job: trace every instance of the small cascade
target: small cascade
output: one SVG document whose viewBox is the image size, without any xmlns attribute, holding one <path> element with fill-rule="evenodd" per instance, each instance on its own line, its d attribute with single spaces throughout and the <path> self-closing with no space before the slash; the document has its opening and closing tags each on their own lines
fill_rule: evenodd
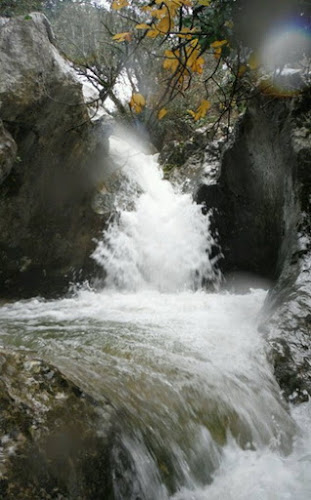
<svg viewBox="0 0 311 500">
<path fill-rule="evenodd" d="M 191 195 L 183 193 L 164 179 L 162 171 L 157 161 L 157 155 L 146 155 L 119 138 L 114 137 L 110 139 L 111 155 L 115 163 L 119 166 L 125 179 L 126 203 L 124 203 L 124 191 L 116 200 L 117 215 L 111 223 L 93 255 L 96 260 L 107 272 L 106 286 L 127 290 L 151 289 L 163 292 L 172 292 L 199 288 L 206 282 L 218 282 L 219 274 L 215 267 L 215 260 L 210 258 L 214 241 L 210 233 L 208 216 L 203 214 L 200 206 L 193 202 Z"/>
</svg>

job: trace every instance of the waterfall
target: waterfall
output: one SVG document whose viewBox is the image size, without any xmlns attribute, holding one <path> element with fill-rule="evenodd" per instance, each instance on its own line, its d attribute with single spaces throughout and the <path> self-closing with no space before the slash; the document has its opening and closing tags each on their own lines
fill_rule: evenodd
<svg viewBox="0 0 311 500">
<path fill-rule="evenodd" d="M 113 422 L 102 419 L 97 433 L 110 436 L 104 477 L 109 476 L 111 485 L 110 500 L 309 500 L 311 496 L 311 403 L 293 409 L 284 402 L 268 359 L 266 341 L 257 331 L 258 315 L 266 295 L 265 290 L 252 290 L 242 295 L 225 292 L 214 293 L 199 287 L 205 282 L 217 282 L 219 276 L 211 255 L 213 243 L 209 230 L 209 220 L 189 196 L 164 180 L 155 156 L 146 155 L 120 139 L 111 138 L 111 151 L 115 167 L 110 184 L 122 185 L 115 198 L 116 213 L 92 257 L 103 266 L 107 275 L 105 286 L 99 289 L 81 288 L 74 293 L 56 300 L 32 299 L 3 304 L 0 308 L 0 341 L 5 348 L 26 351 L 55 365 L 95 401 L 99 412 L 104 400 L 111 401 Z M 90 482 L 90 495 L 86 500 L 94 499 L 94 484 Z M 63 498 L 76 498 L 75 494 L 64 494 Z"/>
<path fill-rule="evenodd" d="M 127 202 L 131 207 L 124 206 L 124 193 L 116 197 L 117 215 L 107 230 L 93 255 L 97 262 L 105 268 L 107 274 L 106 286 L 129 290 L 150 289 L 168 292 L 200 288 L 203 282 L 218 282 L 219 276 L 214 262 L 210 257 L 214 242 L 209 230 L 209 217 L 203 214 L 200 206 L 194 203 L 190 194 L 182 193 L 180 188 L 175 188 L 167 181 L 163 179 L 163 173 L 157 161 L 157 155 L 147 155 L 119 138 L 114 137 L 110 139 L 111 156 L 122 171 L 124 188 Z"/>
</svg>

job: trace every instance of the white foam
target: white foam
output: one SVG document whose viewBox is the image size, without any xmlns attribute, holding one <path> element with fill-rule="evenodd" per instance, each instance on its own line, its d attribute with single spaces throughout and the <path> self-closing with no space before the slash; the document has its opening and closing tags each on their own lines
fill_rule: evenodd
<svg viewBox="0 0 311 500">
<path fill-rule="evenodd" d="M 131 210 L 119 208 L 119 217 L 110 225 L 93 256 L 105 269 L 107 273 L 106 286 L 129 290 L 136 290 L 146 288 L 164 291 L 175 291 L 199 288 L 205 278 L 212 281 L 218 278 L 209 257 L 213 241 L 209 231 L 209 218 L 202 214 L 201 207 L 194 203 L 190 195 L 178 192 L 168 181 L 163 180 L 163 175 L 155 156 L 147 155 L 118 138 L 111 138 L 111 154 L 127 178 L 129 185 L 129 192 L 133 193 L 133 183 L 138 187 L 133 202 L 135 207 Z"/>
</svg>

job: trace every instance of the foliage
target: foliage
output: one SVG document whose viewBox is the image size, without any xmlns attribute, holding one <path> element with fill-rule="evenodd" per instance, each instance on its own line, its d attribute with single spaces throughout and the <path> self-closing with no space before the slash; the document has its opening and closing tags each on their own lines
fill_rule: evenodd
<svg viewBox="0 0 311 500">
<path fill-rule="evenodd" d="M 159 118 L 163 118 L 169 114 L 168 108 L 176 97 L 185 95 L 199 77 L 206 91 L 200 93 L 202 100 L 196 104 L 196 108 L 187 110 L 195 121 L 202 120 L 212 107 L 211 90 L 217 88 L 218 98 L 219 119 L 226 115 L 230 122 L 233 108 L 239 109 L 244 99 L 248 99 L 252 90 L 257 86 L 262 74 L 258 70 L 263 62 L 257 50 L 272 26 L 300 18 L 299 29 L 304 32 L 305 37 L 309 36 L 311 24 L 310 18 L 311 6 L 304 0 L 287 0 L 271 8 L 271 2 L 254 0 L 156 0 L 152 1 L 126 0 L 113 0 L 112 7 L 115 11 L 124 12 L 124 17 L 129 21 L 126 31 L 114 35 L 113 39 L 119 44 L 125 44 L 135 51 L 135 45 L 143 43 L 148 38 L 158 42 L 158 47 L 162 47 L 162 68 L 164 75 L 160 75 L 158 80 L 164 82 L 164 94 L 152 105 Z M 275 62 L 275 71 L 286 64 L 310 55 L 309 42 L 303 48 L 299 45 L 290 47 Z M 274 75 L 259 88 L 270 95 L 293 95 L 296 91 L 275 89 Z M 262 8 L 269 19 L 269 8 L 272 12 L 271 20 L 266 20 L 260 16 L 261 23 L 258 27 L 258 17 Z M 135 19 L 134 13 L 138 12 L 139 22 L 134 26 Z M 251 32 L 255 27 L 260 34 L 259 38 Z M 221 70 L 226 67 L 226 79 L 222 78 Z M 141 112 L 143 108 L 136 108 L 135 113 Z M 210 61 L 211 55 L 215 61 L 213 66 Z M 271 46 L 270 50 L 280 50 Z M 244 26 L 248 27 L 247 36 Z"/>
<path fill-rule="evenodd" d="M 163 13 L 163 6 L 160 2 L 154 3 L 156 13 L 154 21 L 151 25 L 150 10 L 142 9 L 147 4 L 142 2 L 111 2 L 113 8 L 107 9 L 88 3 L 77 4 L 68 0 L 61 8 L 47 11 L 48 16 L 53 25 L 60 49 L 73 63 L 78 72 L 86 78 L 98 91 L 99 100 L 105 104 L 111 99 L 115 105 L 120 116 L 140 127 L 140 123 L 155 136 L 154 140 L 159 146 L 164 136 L 173 137 L 176 132 L 188 134 L 191 123 L 200 122 L 219 94 L 220 83 L 210 85 L 211 97 L 206 96 L 206 81 L 211 73 L 213 79 L 224 78 L 219 54 L 228 51 L 227 42 L 217 39 L 219 25 L 213 32 L 211 43 L 217 42 L 203 58 L 203 36 L 193 34 L 196 28 L 191 26 L 190 8 L 170 9 L 169 14 L 183 15 L 183 24 L 179 37 L 173 31 L 173 23 Z M 118 91 L 118 85 L 122 80 L 130 91 L 126 103 Z M 212 22 L 223 22 L 224 14 L 214 9 Z M 144 97 L 144 104 L 137 106 L 134 101 L 137 94 Z M 178 121 L 187 121 L 187 127 L 178 124 L 172 127 L 172 117 Z M 201 103 L 200 95 L 209 104 Z M 196 13 L 196 24 L 203 11 L 200 15 Z M 170 27 L 170 34 L 163 31 Z"/>
<path fill-rule="evenodd" d="M 304 28 L 307 32 L 311 28 L 310 15 L 311 8 L 307 0 L 283 0 L 272 5 L 270 0 L 112 0 L 102 5 L 93 0 L 3 0 L 0 6 L 9 15 L 43 8 L 53 25 L 60 49 L 71 60 L 78 72 L 96 88 L 98 95 L 91 104 L 113 102 L 119 115 L 156 133 L 158 142 L 165 136 L 174 136 L 173 120 L 183 120 L 187 125 L 185 129 L 206 123 L 213 123 L 215 128 L 226 120 L 230 125 L 230 121 L 243 107 L 260 81 L 258 46 L 265 37 L 269 27 L 288 12 L 293 17 L 303 14 Z M 130 91 L 125 101 L 118 89 L 122 80 Z M 264 90 L 273 95 L 274 90 L 269 81 Z"/>
<path fill-rule="evenodd" d="M 191 108 L 185 110 L 196 121 L 202 120 L 218 99 L 218 109 L 222 117 L 233 105 L 233 93 L 226 93 L 228 86 L 224 85 L 222 69 L 224 62 L 229 73 L 237 80 L 241 75 L 239 71 L 241 66 L 234 38 L 232 18 L 233 0 L 157 0 L 150 2 L 127 0 L 114 0 L 111 7 L 127 20 L 126 30 L 114 34 L 112 38 L 116 43 L 127 47 L 129 51 L 135 52 L 138 46 L 146 45 L 151 39 L 153 43 L 150 53 L 157 68 L 157 88 L 152 94 L 146 95 L 146 105 L 158 119 L 168 118 L 173 101 L 185 97 L 192 87 L 200 87 L 198 94 L 202 99 L 195 98 L 191 104 Z M 143 109 L 130 107 L 134 112 L 140 113 Z M 134 94 L 141 89 L 133 89 Z M 214 96 L 210 97 L 211 89 Z"/>
</svg>

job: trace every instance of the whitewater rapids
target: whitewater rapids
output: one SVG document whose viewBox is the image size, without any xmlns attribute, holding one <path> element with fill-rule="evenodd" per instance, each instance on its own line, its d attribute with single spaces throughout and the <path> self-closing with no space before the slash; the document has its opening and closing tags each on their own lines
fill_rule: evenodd
<svg viewBox="0 0 311 500">
<path fill-rule="evenodd" d="M 311 403 L 290 409 L 284 402 L 267 357 L 267 345 L 257 329 L 261 308 L 266 294 L 265 290 L 250 290 L 244 295 L 225 293 L 206 292 L 202 287 L 205 283 L 217 283 L 219 276 L 211 255 L 214 242 L 209 232 L 209 221 L 189 196 L 164 181 L 156 159 L 138 152 L 116 139 L 112 140 L 112 153 L 128 182 L 129 205 L 120 199 L 116 201 L 116 216 L 98 244 L 94 257 L 105 270 L 106 278 L 102 287 L 96 290 L 85 286 L 58 300 L 33 299 L 5 304 L 0 308 L 0 341 L 3 347 L 26 350 L 54 364 L 98 401 L 108 398 L 123 417 L 120 438 L 134 465 L 133 476 L 128 477 L 128 471 L 113 482 L 115 500 L 293 500 L 309 500 L 311 496 Z M 125 498 L 119 482 L 126 480 L 135 485 L 132 496 Z"/>
</svg>

